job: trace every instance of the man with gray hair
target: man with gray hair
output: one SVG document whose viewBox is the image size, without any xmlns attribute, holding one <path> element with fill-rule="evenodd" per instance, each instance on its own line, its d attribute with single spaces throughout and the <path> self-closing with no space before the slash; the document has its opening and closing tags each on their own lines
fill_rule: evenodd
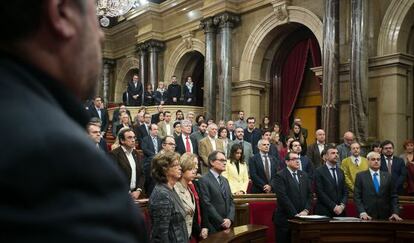
<svg viewBox="0 0 414 243">
<path fill-rule="evenodd" d="M 204 138 L 200 140 L 198 148 L 199 150 L 199 155 L 201 158 L 203 162 L 201 167 L 201 171 L 203 175 L 207 173 L 208 171 L 208 155 L 212 152 L 217 150 L 222 152 L 224 148 L 221 140 L 217 139 L 217 134 L 218 128 L 216 124 L 215 123 L 211 123 L 207 128 L 207 137 Z"/>
<path fill-rule="evenodd" d="M 253 183 L 252 189 L 252 193 L 270 193 L 274 192 L 271 185 L 271 182 L 274 177 L 279 169 L 280 169 L 280 165 L 277 159 L 271 155 L 269 155 L 270 142 L 266 139 L 259 139 L 257 147 L 258 145 L 259 152 L 252 157 L 249 162 L 249 169 L 250 177 Z"/>
<path fill-rule="evenodd" d="M 337 146 L 337 148 L 339 155 L 338 166 L 340 166 L 342 161 L 343 160 L 348 157 L 352 155 L 351 152 L 350 146 L 355 140 L 354 134 L 350 131 L 348 131 L 344 133 L 343 140 L 344 142 Z"/>
<path fill-rule="evenodd" d="M 190 120 L 182 120 L 181 123 L 181 135 L 176 137 L 175 139 L 176 145 L 176 152 L 180 154 L 181 155 L 187 152 L 189 152 L 198 155 L 198 146 L 197 141 L 193 138 L 190 137 L 191 132 L 192 124 Z"/>
</svg>

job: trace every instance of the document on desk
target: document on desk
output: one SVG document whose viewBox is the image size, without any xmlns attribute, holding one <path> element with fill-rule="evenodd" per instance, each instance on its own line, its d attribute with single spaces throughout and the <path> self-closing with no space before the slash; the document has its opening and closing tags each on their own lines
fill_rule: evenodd
<svg viewBox="0 0 414 243">
<path fill-rule="evenodd" d="M 330 220 L 330 218 L 326 216 L 322 215 L 308 215 L 304 216 L 298 216 L 299 219 L 307 220 L 312 221 L 326 221 Z"/>
<path fill-rule="evenodd" d="M 361 219 L 354 217 L 333 217 L 333 220 L 341 221 L 345 221 L 349 222 L 354 221 L 361 221 Z"/>
</svg>

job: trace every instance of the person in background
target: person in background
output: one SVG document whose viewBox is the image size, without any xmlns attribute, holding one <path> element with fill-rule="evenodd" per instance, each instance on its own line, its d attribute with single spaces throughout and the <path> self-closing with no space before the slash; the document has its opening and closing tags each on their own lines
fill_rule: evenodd
<svg viewBox="0 0 414 243">
<path fill-rule="evenodd" d="M 80 102 L 93 96 L 97 83 L 101 76 L 103 33 L 97 20 L 95 1 L 74 0 L 70 1 L 55 1 L 47 0 L 31 1 L 15 0 L 0 2 L 0 24 L 2 32 L 0 43 L 0 105 L 7 108 L 7 119 L 4 115 L 0 121 L 1 127 L 9 128 L 2 132 L 1 147 L 1 168 L 0 173 L 2 192 L 7 196 L 0 200 L 0 222 L 2 226 L 1 242 L 147 242 L 143 216 L 128 194 L 122 174 L 105 154 L 98 151 L 86 134 L 85 127 L 90 118 Z"/>
<path fill-rule="evenodd" d="M 168 104 L 171 105 L 178 105 L 180 104 L 181 92 L 181 85 L 177 83 L 177 79 L 176 76 L 172 76 L 171 81 L 171 82 L 168 87 L 167 91 L 168 97 Z"/>
<path fill-rule="evenodd" d="M 339 154 L 339 166 L 344 159 L 352 155 L 351 152 L 350 145 L 355 141 L 355 137 L 353 133 L 350 131 L 348 131 L 344 133 L 343 138 L 343 143 L 342 143 L 339 145 L 337 147 Z"/>
<path fill-rule="evenodd" d="M 154 101 L 155 105 L 165 105 L 167 103 L 168 97 L 167 91 L 164 85 L 164 82 L 159 82 L 158 85 L 158 87 L 154 93 Z"/>
<path fill-rule="evenodd" d="M 144 104 L 142 105 L 146 106 L 150 106 L 154 105 L 154 92 L 151 84 L 148 84 L 146 89 L 144 93 Z"/>
<path fill-rule="evenodd" d="M 230 148 L 235 144 L 240 144 L 243 148 L 243 154 L 246 162 L 248 162 L 253 155 L 253 151 L 252 146 L 249 142 L 245 141 L 244 140 L 244 132 L 243 128 L 240 127 L 235 129 L 235 140 L 231 141 L 229 145 L 229 149 Z M 227 153 L 230 154 L 230 152 Z"/>
<path fill-rule="evenodd" d="M 388 172 L 391 176 L 393 183 L 396 188 L 396 191 L 398 195 L 404 194 L 403 185 L 407 175 L 407 169 L 404 160 L 394 155 L 394 144 L 391 140 L 386 140 L 381 143 L 382 152 L 381 161 L 381 171 Z"/>
<path fill-rule="evenodd" d="M 126 112 L 124 112 L 120 114 L 121 120 L 120 119 L 120 124 L 117 125 L 115 131 L 115 135 L 117 135 L 120 130 L 121 129 L 125 127 L 129 128 L 131 127 L 131 123 L 128 115 Z"/>
<path fill-rule="evenodd" d="M 228 131 L 228 137 L 230 141 L 236 140 L 234 139 L 236 138 L 234 133 L 235 131 L 234 122 L 231 120 L 229 120 L 226 125 L 226 127 Z"/>
<path fill-rule="evenodd" d="M 255 127 L 255 118 L 253 117 L 248 117 L 247 120 L 247 127 L 248 128 L 244 129 L 244 140 L 248 142 L 252 145 L 253 153 L 254 154 L 260 153 L 259 152 L 259 150 L 257 146 L 258 142 L 261 138 L 262 137 L 262 133 L 260 129 L 256 128 Z"/>
<path fill-rule="evenodd" d="M 371 151 L 378 152 L 376 153 L 382 154 L 381 142 L 380 141 L 376 141 L 371 144 L 371 148 L 370 151 Z"/>
<path fill-rule="evenodd" d="M 319 130 L 316 130 L 315 135 L 316 141 L 308 147 L 307 151 L 307 155 L 309 159 L 310 159 L 314 166 L 314 168 L 318 168 L 319 166 L 323 165 L 324 161 L 321 155 L 321 154 L 324 149 L 326 145 L 326 142 L 325 131 L 321 129 L 317 129 Z"/>
<path fill-rule="evenodd" d="M 222 141 L 216 138 L 217 136 L 218 129 L 216 124 L 212 123 L 207 128 L 207 133 L 208 135 L 204 138 L 200 140 L 198 145 L 199 155 L 201 158 L 203 163 L 201 165 L 201 171 L 204 176 L 209 171 L 208 156 L 208 155 L 214 151 L 218 150 L 219 151 L 223 151 L 223 146 Z"/>
<path fill-rule="evenodd" d="M 162 105 L 158 105 L 157 108 L 157 113 L 153 114 L 152 113 L 151 119 L 151 123 L 154 124 L 158 124 L 161 120 L 160 116 L 162 116 L 162 121 L 163 119 L 163 114 L 164 110 Z"/>
<path fill-rule="evenodd" d="M 130 112 L 126 107 L 125 105 L 121 104 L 118 108 L 114 110 L 112 120 L 112 124 L 113 124 L 119 121 L 120 119 L 120 115 L 122 112 L 126 112 L 130 118 L 131 122 L 132 120 L 132 118 Z M 113 133 L 114 135 L 116 134 L 114 133 Z"/>
<path fill-rule="evenodd" d="M 302 129 L 300 124 L 298 123 L 294 123 L 292 126 L 291 130 L 289 132 L 289 137 L 291 137 L 300 142 L 302 149 L 301 155 L 306 155 L 307 149 L 307 144 L 306 139 L 303 133 L 302 134 Z"/>
<path fill-rule="evenodd" d="M 273 125 L 272 129 L 274 129 L 271 132 L 271 137 L 273 137 L 277 135 L 279 136 L 279 142 L 280 140 L 283 144 L 281 145 L 285 145 L 286 141 L 286 138 L 284 134 L 282 134 L 282 132 L 280 124 L 277 122 L 276 121 Z"/>
<path fill-rule="evenodd" d="M 349 157 L 344 159 L 341 164 L 341 168 L 344 173 L 345 177 L 345 181 L 348 188 L 348 191 L 353 193 L 354 189 L 356 174 L 362 171 L 364 171 L 368 169 L 368 162 L 366 158 L 361 156 L 360 155 L 360 144 L 357 142 L 353 142 L 350 146 L 352 155 Z"/>
<path fill-rule="evenodd" d="M 244 111 L 239 111 L 238 116 L 239 114 L 239 116 L 238 120 L 234 121 L 235 128 L 242 127 L 240 128 L 246 129 L 247 127 L 247 123 L 244 119 Z"/>
<path fill-rule="evenodd" d="M 269 130 L 271 129 L 270 120 L 269 116 L 264 116 L 262 120 L 262 123 L 260 125 L 260 129 L 265 130 Z"/>
<path fill-rule="evenodd" d="M 107 110 L 103 107 L 102 99 L 100 96 L 96 96 L 94 99 L 94 101 L 93 105 L 90 106 L 88 110 L 89 112 L 90 118 L 96 117 L 100 119 L 101 121 L 101 136 L 104 137 L 109 126 L 109 118 Z"/>
<path fill-rule="evenodd" d="M 195 124 L 193 127 L 193 132 L 199 131 L 198 130 L 199 123 L 200 121 L 204 121 L 206 122 L 205 116 L 203 115 L 198 115 L 197 117 L 196 115 Z"/>
<path fill-rule="evenodd" d="M 203 120 L 201 120 L 198 124 L 198 130 L 194 132 L 190 135 L 190 138 L 195 140 L 198 145 L 200 141 L 201 140 L 207 136 L 206 129 L 207 131 L 207 123 Z"/>
<path fill-rule="evenodd" d="M 180 159 L 180 164 L 182 171 L 182 175 L 178 182 L 175 184 L 174 188 L 181 200 L 183 204 L 186 214 L 185 219 L 187 227 L 188 234 L 190 237 L 190 243 L 196 242 L 200 239 L 206 239 L 208 235 L 208 230 L 203 223 L 201 217 L 203 217 L 200 205 L 199 192 L 194 183 L 194 179 L 196 178 L 198 167 L 198 160 L 196 155 L 191 153 L 184 153 Z"/>
<path fill-rule="evenodd" d="M 189 106 L 195 105 L 196 99 L 194 83 L 191 76 L 188 76 L 184 86 L 183 89 L 184 105 L 191 105 Z"/>
<path fill-rule="evenodd" d="M 160 153 L 171 152 L 175 152 L 176 145 L 175 140 L 173 136 L 167 135 L 161 140 L 162 144 L 162 151 L 161 149 Z"/>
<path fill-rule="evenodd" d="M 175 184 L 178 182 L 182 175 L 179 159 L 181 157 L 176 153 L 172 152 L 158 153 L 152 161 L 152 165 L 151 174 L 156 183 L 148 203 L 148 210 L 151 221 L 151 241 L 159 243 L 180 243 L 189 241 L 189 237 L 186 222 L 186 210 L 178 194 L 174 189 Z"/>
<path fill-rule="evenodd" d="M 173 129 L 174 129 L 173 135 L 175 139 L 181 136 L 181 122 L 179 121 L 175 121 L 173 125 Z"/>
<path fill-rule="evenodd" d="M 399 157 L 403 159 L 406 165 L 407 165 L 408 162 L 413 162 L 414 160 L 414 140 L 410 139 L 408 139 L 404 141 L 403 145 L 404 153 L 402 153 Z"/>
<path fill-rule="evenodd" d="M 93 141 L 96 148 L 106 153 L 108 150 L 107 145 L 104 139 L 102 139 L 100 133 L 101 135 L 100 128 L 100 123 L 89 122 L 86 127 L 87 132 L 92 141 Z"/>
<path fill-rule="evenodd" d="M 155 124 L 150 124 L 150 132 L 149 136 L 144 137 L 142 141 L 142 144 L 141 148 L 144 155 L 143 166 L 143 171 L 145 179 L 144 186 L 145 191 L 147 196 L 150 196 L 155 185 L 155 183 L 152 178 L 151 175 L 151 162 L 155 155 L 161 150 L 162 146 L 162 142 L 160 138 L 158 136 L 158 126 Z"/>
<path fill-rule="evenodd" d="M 128 84 L 127 90 L 129 99 L 129 105 L 132 106 L 141 106 L 142 104 L 142 99 L 144 91 L 142 85 L 142 84 L 139 80 L 139 76 L 138 74 L 134 74 L 132 79 Z"/>
<path fill-rule="evenodd" d="M 229 142 L 230 142 L 227 136 L 228 135 L 228 131 L 227 128 L 223 127 L 220 127 L 218 131 L 218 139 L 222 141 L 223 147 L 223 151 L 227 159 L 227 156 L 228 158 L 227 151 L 229 148 L 230 150 Z"/>
<path fill-rule="evenodd" d="M 307 139 L 308 135 L 308 129 L 304 128 L 302 122 L 301 118 L 299 117 L 295 117 L 293 123 L 295 123 L 299 124 L 301 128 L 301 132 L 303 135 L 305 140 Z"/>
<path fill-rule="evenodd" d="M 403 220 L 399 216 L 398 196 L 390 173 L 380 170 L 381 164 L 381 156 L 376 152 L 370 152 L 367 156 L 369 166 L 369 170 L 363 171 L 358 173 L 355 180 L 354 199 L 360 218 L 364 220 L 387 220 L 385 219 L 399 221 Z"/>
<path fill-rule="evenodd" d="M 222 174 L 229 182 L 230 187 L 231 191 L 234 195 L 239 195 L 246 194 L 248 186 L 249 181 L 248 168 L 244 158 L 243 151 L 243 147 L 239 144 L 233 144 L 230 149 L 229 158 L 226 164 L 226 169 Z"/>
</svg>

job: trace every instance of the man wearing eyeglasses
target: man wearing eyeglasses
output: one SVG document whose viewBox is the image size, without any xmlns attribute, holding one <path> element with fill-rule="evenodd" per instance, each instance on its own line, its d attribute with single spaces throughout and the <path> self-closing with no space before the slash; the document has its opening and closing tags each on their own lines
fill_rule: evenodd
<svg viewBox="0 0 414 243">
<path fill-rule="evenodd" d="M 119 132 L 118 137 L 121 146 L 111 151 L 110 154 L 119 167 L 124 173 L 128 181 L 129 188 L 130 190 L 130 194 L 133 199 L 138 199 L 141 194 L 144 184 L 144 176 L 142 168 L 142 164 L 135 149 L 136 142 L 135 132 L 131 129 L 128 128 Z"/>
<path fill-rule="evenodd" d="M 277 200 L 277 207 L 273 216 L 273 221 L 276 228 L 276 242 L 291 242 L 290 237 L 290 231 L 288 227 L 288 220 L 298 216 L 303 216 L 308 215 L 311 209 L 312 194 L 311 190 L 310 181 L 306 173 L 300 170 L 299 171 L 300 163 L 298 155 L 290 151 L 286 156 L 285 159 L 287 167 L 277 173 L 271 183 L 275 191 Z"/>
<path fill-rule="evenodd" d="M 279 162 L 275 157 L 269 154 L 270 142 L 265 139 L 261 139 L 258 143 L 258 148 L 260 152 L 253 156 L 249 161 L 249 171 L 251 179 L 253 184 L 252 189 L 252 193 L 269 193 L 274 192 L 271 185 L 271 181 L 276 174 L 279 167 L 280 167 Z"/>
<path fill-rule="evenodd" d="M 175 152 L 176 145 L 175 140 L 176 139 L 172 136 L 168 135 L 162 139 L 162 151 L 161 149 L 160 153 L 168 152 L 167 151 L 171 152 Z"/>
<path fill-rule="evenodd" d="M 364 220 L 378 219 L 382 220 L 386 219 L 399 221 L 402 220 L 398 215 L 399 211 L 398 198 L 395 187 L 390 174 L 388 172 L 380 170 L 381 164 L 380 154 L 376 152 L 370 152 L 367 156 L 369 166 L 369 170 L 359 172 L 356 176 L 354 191 L 354 199 L 360 218 Z"/>
<path fill-rule="evenodd" d="M 210 166 L 208 173 L 203 176 L 199 181 L 201 193 L 199 194 L 201 197 L 202 207 L 206 212 L 204 215 L 209 232 L 213 233 L 230 228 L 234 220 L 235 212 L 235 208 L 232 195 L 229 184 L 226 178 L 221 175 L 226 169 L 226 158 L 223 152 L 219 151 L 214 151 L 208 155 L 209 168 Z"/>
</svg>

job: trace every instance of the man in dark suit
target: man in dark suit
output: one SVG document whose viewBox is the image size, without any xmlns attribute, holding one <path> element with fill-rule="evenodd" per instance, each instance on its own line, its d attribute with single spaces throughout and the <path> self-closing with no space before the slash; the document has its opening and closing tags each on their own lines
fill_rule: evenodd
<svg viewBox="0 0 414 243">
<path fill-rule="evenodd" d="M 402 220 L 398 215 L 399 211 L 398 198 L 391 176 L 387 171 L 380 171 L 381 164 L 380 159 L 380 154 L 376 152 L 370 152 L 367 156 L 369 166 L 369 170 L 359 172 L 356 176 L 354 192 L 354 199 L 360 218 L 364 220 L 378 219 Z"/>
<path fill-rule="evenodd" d="M 100 123 L 89 122 L 86 127 L 87 132 L 92 141 L 93 141 L 96 148 L 104 152 L 108 152 L 107 144 L 106 144 L 105 140 L 101 138 Z"/>
<path fill-rule="evenodd" d="M 389 140 L 386 140 L 381 143 L 382 152 L 381 161 L 381 170 L 389 173 L 392 177 L 393 183 L 396 189 L 396 192 L 400 195 L 404 194 L 403 184 L 405 180 L 407 175 L 407 171 L 404 160 L 397 156 L 393 156 L 394 150 L 394 146 L 393 142 Z"/>
<path fill-rule="evenodd" d="M 209 172 L 202 177 L 199 182 L 201 193 L 200 192 L 202 207 L 205 212 L 203 216 L 208 229 L 209 229 L 209 233 L 212 233 L 231 228 L 235 215 L 235 208 L 232 195 L 229 184 L 226 178 L 220 175 L 225 170 L 227 161 L 223 152 L 219 151 L 213 151 L 208 157 L 210 168 Z"/>
<path fill-rule="evenodd" d="M 299 140 L 294 140 L 290 143 L 289 147 L 290 151 L 294 152 L 294 153 L 298 154 L 298 155 L 300 159 L 300 167 L 299 169 L 306 172 L 312 182 L 313 178 L 314 170 L 313 165 L 309 159 L 306 155 L 301 155 L 302 150 L 302 146 Z"/>
<path fill-rule="evenodd" d="M 151 119 L 151 115 L 148 113 L 144 113 L 144 123 L 137 127 L 135 127 L 135 132 L 137 136 L 138 143 L 140 147 L 142 146 L 142 142 L 145 137 L 149 136 L 150 131 Z"/>
<path fill-rule="evenodd" d="M 308 146 L 307 152 L 307 156 L 311 161 L 315 169 L 322 165 L 323 165 L 324 162 L 322 158 L 321 154 L 325 147 L 326 137 L 325 139 L 325 134 L 324 130 L 320 129 L 319 129 L 315 132 L 316 142 Z"/>
<path fill-rule="evenodd" d="M 142 149 L 144 156 L 143 170 L 145 179 L 144 188 L 146 193 L 148 197 L 150 196 L 155 184 L 151 176 L 151 162 L 153 158 L 162 148 L 162 144 L 161 140 L 158 136 L 158 126 L 155 124 L 150 124 L 150 135 L 143 138 L 142 143 L 141 149 Z"/>
<path fill-rule="evenodd" d="M 299 171 L 300 161 L 298 155 L 295 153 L 290 152 L 286 155 L 285 160 L 287 167 L 278 172 L 271 183 L 275 191 L 277 200 L 277 207 L 273 216 L 273 220 L 276 230 L 276 242 L 290 242 L 290 231 L 288 225 L 288 219 L 291 219 L 297 216 L 304 216 L 309 214 L 311 209 L 312 194 L 311 190 L 310 181 L 306 173 L 300 170 Z"/>
<path fill-rule="evenodd" d="M 140 106 L 142 105 L 143 95 L 143 87 L 141 82 L 139 82 L 139 78 L 138 74 L 134 74 L 133 77 L 132 82 L 131 80 L 128 84 L 127 90 L 128 94 L 129 104 L 127 105 L 134 106 Z"/>
<path fill-rule="evenodd" d="M 337 167 L 337 161 L 339 156 L 336 147 L 332 146 L 327 146 L 322 153 L 325 158 L 326 163 L 318 168 L 315 173 L 316 188 L 317 202 L 315 209 L 315 214 L 328 216 L 331 217 L 342 217 L 346 216 L 344 209 L 348 199 L 348 191 L 346 186 L 344 173 Z"/>
<path fill-rule="evenodd" d="M 90 119 L 81 101 L 91 97 L 100 78 L 102 65 L 101 46 L 103 42 L 103 35 L 96 17 L 96 6 L 94 1 L 36 1 L 14 0 L 13 2 L 0 1 L 0 20 L 2 32 L 0 47 L 0 104 L 8 111 L 1 114 L 0 125 L 5 129 L 0 140 L 1 154 L 0 184 L 4 196 L 0 203 L 1 242 L 147 242 L 144 221 L 140 210 L 126 193 L 125 181 L 121 173 L 109 158 L 95 148 L 84 130 Z"/>
<path fill-rule="evenodd" d="M 172 76 L 171 84 L 168 87 L 167 92 L 168 100 L 168 104 L 172 105 L 176 105 L 180 104 L 181 92 L 181 85 L 178 84 L 176 76 Z"/>
<path fill-rule="evenodd" d="M 176 144 L 176 152 L 180 154 L 181 155 L 187 152 L 189 152 L 197 155 L 198 157 L 198 145 L 196 139 L 190 137 L 191 133 L 192 125 L 191 121 L 187 120 L 182 120 L 181 123 L 181 135 L 175 138 Z"/>
<path fill-rule="evenodd" d="M 260 152 L 255 155 L 250 159 L 248 164 L 249 168 L 250 177 L 253 184 L 252 189 L 252 193 L 270 193 L 274 192 L 271 184 L 271 180 L 276 174 L 280 165 L 278 161 L 273 156 L 269 155 L 269 150 L 270 142 L 265 139 L 261 139 L 258 143 L 258 148 Z"/>
<path fill-rule="evenodd" d="M 142 192 L 144 184 L 144 175 L 142 169 L 142 164 L 138 157 L 137 151 L 135 149 L 135 139 L 136 139 L 134 131 L 128 128 L 119 132 L 118 137 L 121 146 L 111 151 L 110 154 L 119 167 L 124 173 L 128 183 L 130 194 L 133 199 L 138 199 Z"/>
<path fill-rule="evenodd" d="M 228 133 L 227 137 L 228 137 L 230 141 L 232 141 L 236 139 L 235 133 L 235 129 L 234 122 L 232 120 L 228 120 L 230 121 L 227 121 L 226 127 L 228 131 Z"/>
<path fill-rule="evenodd" d="M 101 121 L 101 136 L 104 137 L 107 130 L 109 126 L 109 118 L 107 110 L 104 108 L 103 107 L 102 99 L 100 96 L 96 96 L 92 105 L 90 106 L 88 110 L 91 118 L 96 117 L 100 119 Z"/>
</svg>

